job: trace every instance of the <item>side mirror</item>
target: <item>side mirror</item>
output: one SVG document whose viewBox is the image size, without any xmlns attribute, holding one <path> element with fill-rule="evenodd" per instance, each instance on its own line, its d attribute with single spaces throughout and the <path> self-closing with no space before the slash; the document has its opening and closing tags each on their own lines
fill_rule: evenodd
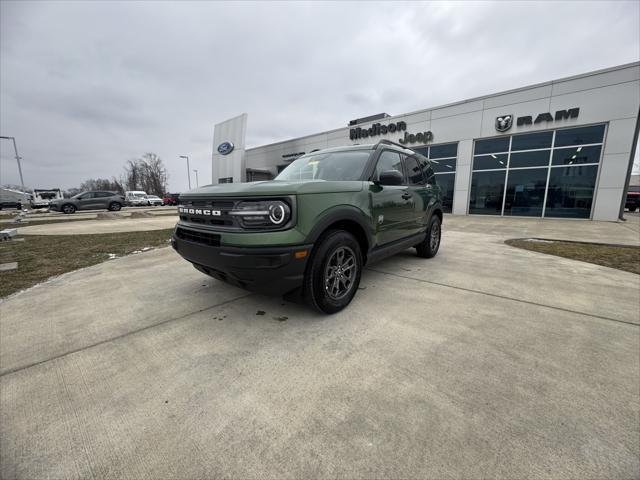
<svg viewBox="0 0 640 480">
<path fill-rule="evenodd" d="M 396 170 L 388 170 L 380 173 L 379 180 L 379 184 L 384 185 L 391 186 L 402 185 L 403 181 L 403 177 L 402 173 Z"/>
</svg>

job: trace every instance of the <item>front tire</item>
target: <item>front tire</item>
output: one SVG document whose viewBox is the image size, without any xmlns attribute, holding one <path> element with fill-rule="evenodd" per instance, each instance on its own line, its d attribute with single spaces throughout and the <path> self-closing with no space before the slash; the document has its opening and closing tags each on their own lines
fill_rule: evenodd
<svg viewBox="0 0 640 480">
<path fill-rule="evenodd" d="M 433 215 L 430 220 L 426 233 L 426 237 L 420 244 L 416 245 L 417 255 L 423 258 L 433 258 L 438 252 L 441 240 L 441 220 L 437 215 Z"/>
<path fill-rule="evenodd" d="M 113 211 L 117 211 L 121 210 L 122 206 L 120 203 L 116 202 L 113 202 L 109 205 L 108 210 Z"/>
<path fill-rule="evenodd" d="M 328 314 L 333 314 L 343 309 L 351 302 L 357 291 L 360 282 L 362 266 L 362 255 L 360 246 L 354 236 L 344 230 L 330 230 L 320 237 L 309 261 L 305 275 L 303 289 L 306 302 L 318 311 Z"/>
<path fill-rule="evenodd" d="M 63 213 L 67 214 L 71 214 L 75 213 L 76 209 L 76 208 L 74 205 L 70 204 L 64 204 L 62 208 Z"/>
</svg>

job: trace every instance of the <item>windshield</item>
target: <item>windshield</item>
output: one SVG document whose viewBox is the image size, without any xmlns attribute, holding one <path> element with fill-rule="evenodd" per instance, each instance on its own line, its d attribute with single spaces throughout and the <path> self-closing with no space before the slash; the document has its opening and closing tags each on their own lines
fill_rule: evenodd
<svg viewBox="0 0 640 480">
<path fill-rule="evenodd" d="M 348 181 L 360 180 L 372 150 L 348 150 L 346 151 L 339 151 L 306 155 L 297 159 L 279 174 L 275 180 L 292 180 L 296 181 L 303 180 Z"/>
</svg>

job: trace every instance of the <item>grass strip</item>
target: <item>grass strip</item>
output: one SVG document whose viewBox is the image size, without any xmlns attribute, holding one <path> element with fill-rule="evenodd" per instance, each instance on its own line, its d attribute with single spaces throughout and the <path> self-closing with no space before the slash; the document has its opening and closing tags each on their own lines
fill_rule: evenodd
<svg viewBox="0 0 640 480">
<path fill-rule="evenodd" d="M 103 262 L 114 256 L 120 257 L 148 247 L 153 248 L 167 246 L 173 229 L 164 229 L 152 231 L 81 235 L 32 235 L 21 237 L 24 241 L 13 240 L 0 242 L 0 263 L 18 262 L 18 269 L 1 273 L 0 288 L 0 299 L 13 293 L 32 286 L 54 276 Z"/>
<path fill-rule="evenodd" d="M 565 241 L 532 239 L 512 239 L 504 242 L 508 245 L 528 250 L 557 256 L 613 268 L 633 273 L 640 274 L 640 246 L 627 246 Z"/>
</svg>

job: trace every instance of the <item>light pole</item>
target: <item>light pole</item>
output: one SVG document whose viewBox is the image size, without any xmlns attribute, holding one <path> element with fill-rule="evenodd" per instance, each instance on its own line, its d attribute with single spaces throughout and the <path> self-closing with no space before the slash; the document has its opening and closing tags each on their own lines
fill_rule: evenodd
<svg viewBox="0 0 640 480">
<path fill-rule="evenodd" d="M 197 189 L 199 187 L 198 176 L 198 170 L 196 169 L 192 170 L 195 172 L 196 178 L 196 185 Z"/>
<path fill-rule="evenodd" d="M 185 155 L 180 155 L 179 159 L 180 158 L 184 158 L 187 160 L 187 164 L 188 182 L 189 190 L 191 189 L 190 176 L 189 157 Z"/>
<path fill-rule="evenodd" d="M 27 198 L 26 197 L 25 187 L 22 173 L 20 160 L 21 158 L 18 153 L 15 137 L 4 136 L 0 136 L 0 139 L 12 140 L 16 159 L 20 178 L 23 197 L 23 201 L 22 205 L 24 209 L 26 202 Z"/>
</svg>

